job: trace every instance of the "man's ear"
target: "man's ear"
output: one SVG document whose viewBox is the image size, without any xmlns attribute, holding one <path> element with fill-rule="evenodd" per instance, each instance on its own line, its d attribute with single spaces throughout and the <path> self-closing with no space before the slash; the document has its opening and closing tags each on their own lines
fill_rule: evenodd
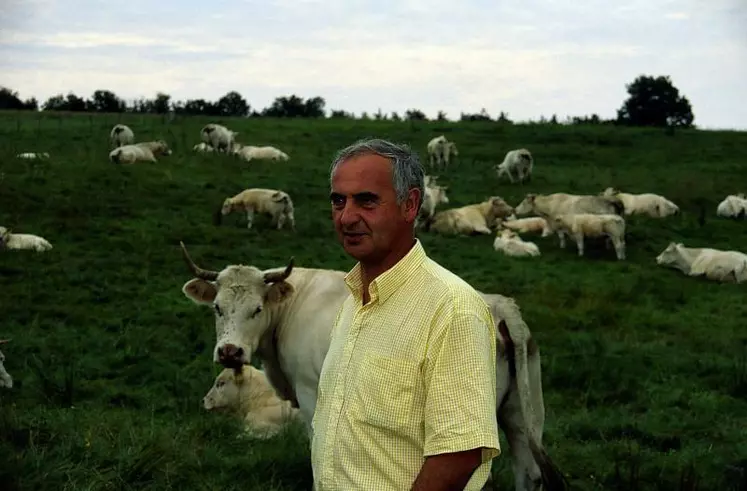
<svg viewBox="0 0 747 491">
<path fill-rule="evenodd" d="M 183 285 L 182 291 L 189 299 L 198 304 L 212 304 L 217 295 L 217 289 L 214 283 L 202 279 L 194 278 Z"/>
<path fill-rule="evenodd" d="M 403 204 L 403 211 L 405 215 L 408 220 L 414 222 L 417 216 L 418 212 L 418 208 L 420 201 L 421 194 L 421 190 L 415 188 L 409 189 L 408 195 Z"/>
</svg>

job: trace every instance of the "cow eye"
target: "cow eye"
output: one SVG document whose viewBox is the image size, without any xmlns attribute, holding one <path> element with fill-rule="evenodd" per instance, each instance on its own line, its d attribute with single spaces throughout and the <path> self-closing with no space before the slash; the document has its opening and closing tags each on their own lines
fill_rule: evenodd
<svg viewBox="0 0 747 491">
<path fill-rule="evenodd" d="M 254 316 L 258 315 L 262 311 L 262 307 L 260 306 L 258 306 L 255 311 L 253 315 Z"/>
<path fill-rule="evenodd" d="M 214 308 L 216 313 L 218 316 L 222 316 L 222 312 L 218 304 L 214 304 Z"/>
</svg>

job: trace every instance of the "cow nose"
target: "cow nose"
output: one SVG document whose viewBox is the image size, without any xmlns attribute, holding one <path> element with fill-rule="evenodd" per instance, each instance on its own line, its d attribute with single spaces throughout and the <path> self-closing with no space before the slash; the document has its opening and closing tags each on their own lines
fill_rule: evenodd
<svg viewBox="0 0 747 491">
<path fill-rule="evenodd" d="M 233 368 L 241 366 L 242 363 L 241 359 L 244 353 L 243 348 L 230 344 L 226 344 L 218 349 L 219 362 L 226 368 Z"/>
</svg>

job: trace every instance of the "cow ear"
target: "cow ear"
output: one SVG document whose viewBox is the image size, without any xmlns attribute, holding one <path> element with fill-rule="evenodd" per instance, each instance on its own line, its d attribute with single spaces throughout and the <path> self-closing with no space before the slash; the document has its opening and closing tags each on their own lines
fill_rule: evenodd
<svg viewBox="0 0 747 491">
<path fill-rule="evenodd" d="M 194 278 L 184 284 L 182 291 L 189 299 L 198 304 L 212 304 L 217 295 L 217 289 L 214 283 L 198 278 Z"/>
<path fill-rule="evenodd" d="M 278 303 L 288 298 L 292 294 L 294 290 L 293 286 L 289 283 L 285 281 L 282 281 L 271 284 L 268 288 L 265 294 L 265 302 L 270 303 Z"/>
</svg>

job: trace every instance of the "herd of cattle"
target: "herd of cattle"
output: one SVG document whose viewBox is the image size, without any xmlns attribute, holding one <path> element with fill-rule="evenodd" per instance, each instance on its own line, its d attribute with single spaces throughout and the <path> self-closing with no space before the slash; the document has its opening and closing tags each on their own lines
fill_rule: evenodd
<svg viewBox="0 0 747 491">
<path fill-rule="evenodd" d="M 329 336 L 337 310 L 349 293 L 343 281 L 345 271 L 294 267 L 293 257 L 286 266 L 264 270 L 244 265 L 230 265 L 218 271 L 199 268 L 181 243 L 183 258 L 193 278 L 182 286 L 184 296 L 215 311 L 216 336 L 212 359 L 224 367 L 203 400 L 204 409 L 229 411 L 245 419 L 247 431 L 260 438 L 270 438 L 293 418 L 303 422 L 310 437 L 319 376 L 328 347 Z M 478 203 L 436 212 L 437 205 L 448 204 L 447 186 L 439 184 L 437 175 L 425 176 L 425 198 L 415 226 L 421 231 L 452 235 L 495 234 L 494 249 L 509 256 L 540 256 L 538 245 L 521 239 L 520 234 L 557 235 L 562 249 L 567 235 L 576 243 L 578 255 L 584 256 L 584 240 L 602 238 L 610 242 L 618 260 L 625 260 L 626 216 L 638 214 L 660 219 L 680 213 L 678 205 L 656 194 L 629 194 L 610 187 L 596 195 L 548 194 L 529 194 L 514 208 L 497 195 Z M 565 479 L 542 446 L 544 413 L 539 350 L 516 302 L 509 296 L 480 292 L 490 307 L 497 326 L 497 416 L 507 437 L 517 491 L 537 490 L 541 483 L 546 490 L 565 489 Z M 660 265 L 675 268 L 690 276 L 704 276 L 711 280 L 741 282 L 747 280 L 747 255 L 740 252 L 688 247 L 673 241 L 655 260 Z M 279 189 L 250 188 L 225 199 L 216 219 L 233 212 L 246 212 L 248 228 L 252 228 L 255 213 L 270 215 L 273 227 L 296 229 L 292 196 Z M 246 159 L 288 160 L 288 155 L 273 147 L 246 146 L 234 141 L 237 133 L 217 124 L 208 124 L 200 130 L 201 142 L 192 150 L 231 154 Z M 134 131 L 120 123 L 111 130 L 110 139 L 115 148 L 108 154 L 112 163 L 156 162 L 156 156 L 172 154 L 165 140 L 134 143 Z M 511 183 L 530 181 L 535 161 L 528 149 L 511 150 L 495 168 L 498 178 L 507 177 Z M 441 135 L 427 143 L 428 167 L 435 172 L 449 167 L 450 158 L 459 156 L 456 145 Z M 39 236 L 14 233 L 0 226 L 0 249 L 50 250 L 51 244 Z M 742 194 L 729 196 L 716 207 L 718 216 L 738 218 L 747 214 L 747 198 Z M 0 352 L 0 386 L 12 387 L 12 379 L 2 366 L 3 356 Z M 24 153 L 18 158 L 49 158 L 48 154 Z M 261 371 L 249 365 L 254 355 L 263 363 Z"/>
</svg>

